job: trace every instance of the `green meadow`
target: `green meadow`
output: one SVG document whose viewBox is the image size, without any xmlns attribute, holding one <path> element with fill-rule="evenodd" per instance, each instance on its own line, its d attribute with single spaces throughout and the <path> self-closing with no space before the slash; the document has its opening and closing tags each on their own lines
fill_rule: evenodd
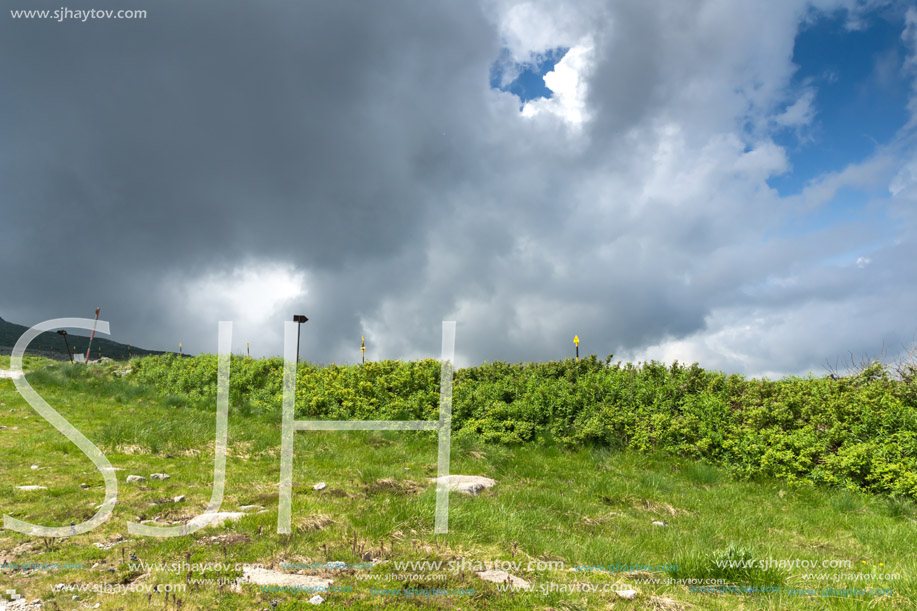
<svg viewBox="0 0 917 611">
<path fill-rule="evenodd" d="M 291 535 L 277 534 L 282 360 L 232 359 L 226 487 L 220 511 L 244 513 L 241 518 L 175 538 L 130 536 L 127 521 L 180 525 L 204 511 L 211 497 L 214 461 L 216 357 L 177 358 L 168 355 L 85 366 L 27 359 L 27 380 L 44 399 L 103 451 L 117 471 L 118 495 L 112 518 L 90 533 L 56 540 L 0 530 L 0 592 L 11 590 L 46 609 L 305 609 L 314 593 L 241 582 L 246 565 L 333 581 L 319 608 L 345 609 L 917 609 L 916 384 L 877 365 L 844 379 L 749 380 L 691 366 L 613 363 L 597 359 L 522 365 L 494 363 L 455 372 L 451 473 L 491 477 L 498 483 L 476 496 L 450 494 L 449 534 L 433 534 L 437 448 L 435 432 L 296 432 Z M 104 477 L 81 451 L 28 406 L 9 379 L 0 380 L 0 512 L 47 527 L 88 520 L 105 498 Z M 356 366 L 299 366 L 296 405 L 298 419 L 437 419 L 439 391 L 437 362 L 385 362 Z M 529 584 L 528 590 L 482 580 L 474 570 L 496 562 Z M 146 477 L 144 482 L 126 483 L 128 474 Z"/>
</svg>

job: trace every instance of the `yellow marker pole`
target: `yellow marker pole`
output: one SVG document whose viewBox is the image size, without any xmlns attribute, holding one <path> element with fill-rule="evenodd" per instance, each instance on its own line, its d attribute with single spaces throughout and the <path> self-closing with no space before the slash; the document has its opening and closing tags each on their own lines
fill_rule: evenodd
<svg viewBox="0 0 917 611">
<path fill-rule="evenodd" d="M 180 356 L 183 356 L 182 349 L 182 343 L 180 343 L 179 346 L 179 352 Z"/>
<path fill-rule="evenodd" d="M 578 335 L 575 335 L 574 340 L 573 339 L 576 349 L 576 362 L 578 362 L 579 356 L 579 352 L 578 348 L 579 344 L 579 340 Z"/>
<path fill-rule="evenodd" d="M 361 336 L 361 345 L 362 361 L 365 365 L 365 350 L 366 352 L 365 343 L 365 336 Z"/>
</svg>

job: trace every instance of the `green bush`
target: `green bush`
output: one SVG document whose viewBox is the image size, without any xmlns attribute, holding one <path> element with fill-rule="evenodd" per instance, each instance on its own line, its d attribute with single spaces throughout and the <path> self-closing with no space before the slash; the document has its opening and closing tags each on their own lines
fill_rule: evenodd
<svg viewBox="0 0 917 611">
<path fill-rule="evenodd" d="M 696 364 L 615 363 L 592 356 L 579 360 L 518 364 L 495 362 L 456 371 L 453 392 L 453 431 L 497 443 L 536 443 L 543 438 L 567 446 L 588 444 L 603 447 L 625 447 L 647 452 L 664 451 L 724 466 L 742 478 L 769 476 L 800 484 L 819 484 L 917 498 L 917 378 L 892 379 L 884 367 L 878 363 L 849 378 L 787 378 L 775 381 L 751 379 L 703 369 Z M 351 366 L 299 364 L 295 411 L 297 419 L 372 420 L 436 420 L 438 416 L 440 366 L 434 359 L 410 362 L 384 361 Z M 133 360 L 131 378 L 162 392 L 177 409 L 186 403 L 213 406 L 216 393 L 216 356 L 181 358 L 168 354 Z M 230 405 L 245 412 L 279 414 L 282 396 L 282 358 L 256 360 L 233 356 L 231 363 Z"/>
</svg>

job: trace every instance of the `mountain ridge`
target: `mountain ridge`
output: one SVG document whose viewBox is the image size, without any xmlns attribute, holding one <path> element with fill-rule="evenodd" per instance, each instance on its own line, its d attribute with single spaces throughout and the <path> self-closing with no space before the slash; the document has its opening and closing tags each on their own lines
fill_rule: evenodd
<svg viewBox="0 0 917 611">
<path fill-rule="evenodd" d="M 92 351 L 91 358 L 96 359 L 106 357 L 116 360 L 126 360 L 133 356 L 141 356 L 163 354 L 165 352 L 145 349 L 96 336 L 92 341 Z M 68 360 L 66 343 L 63 336 L 59 335 L 56 330 L 42 333 L 33 340 L 26 350 L 26 354 L 44 356 L 60 360 Z M 0 317 L 0 354 L 9 354 L 19 339 L 29 328 L 25 326 L 10 322 Z M 73 354 L 85 354 L 89 344 L 89 335 L 83 335 L 78 332 L 72 332 L 68 330 L 67 341 Z"/>
</svg>

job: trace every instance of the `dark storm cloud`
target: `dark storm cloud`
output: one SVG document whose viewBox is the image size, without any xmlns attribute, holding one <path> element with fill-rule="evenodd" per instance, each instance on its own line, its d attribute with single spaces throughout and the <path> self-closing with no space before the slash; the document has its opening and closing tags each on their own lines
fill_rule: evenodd
<svg viewBox="0 0 917 611">
<path fill-rule="evenodd" d="M 764 181 L 787 168 L 785 154 L 765 132 L 788 98 L 793 39 L 807 2 L 776 6 L 623 2 L 362 2 L 183 3 L 159 0 L 143 5 L 99 1 L 92 9 L 143 8 L 147 20 L 70 22 L 0 19 L 0 180 L 3 184 L 0 317 L 27 324 L 54 317 L 87 315 L 99 304 L 117 339 L 154 348 L 216 349 L 216 320 L 237 319 L 234 349 L 251 340 L 255 354 L 279 353 L 282 322 L 295 312 L 309 314 L 303 353 L 318 361 L 358 360 L 359 336 L 366 334 L 371 358 L 437 356 L 442 319 L 458 319 L 457 353 L 464 362 L 558 358 L 571 353 L 573 334 L 582 336 L 584 352 L 645 356 L 699 355 L 715 366 L 746 371 L 794 371 L 818 365 L 839 347 L 855 349 L 884 334 L 903 310 L 891 305 L 859 332 L 822 328 L 809 304 L 822 300 L 844 317 L 863 307 L 858 294 L 889 295 L 895 280 L 845 264 L 821 272 L 824 258 L 848 259 L 853 248 L 889 238 L 887 223 L 830 227 L 799 237 L 786 231 L 793 214 L 847 184 L 880 185 L 894 175 L 908 145 L 887 157 L 897 160 L 825 180 L 800 199 L 780 199 Z M 580 50 L 588 121 L 575 126 L 559 93 L 536 117 L 520 117 L 518 97 L 489 89 L 490 69 L 505 44 L 516 57 L 561 46 Z M 272 300 L 263 293 L 297 284 L 305 293 Z M 780 353 L 775 337 L 799 348 Z M 28 8 L 60 8 L 45 2 L 30 2 Z M 272 289 L 256 279 L 279 277 Z"/>
<path fill-rule="evenodd" d="M 435 212 L 434 194 L 463 175 L 473 144 L 462 126 L 482 103 L 487 71 L 498 42 L 478 10 L 449 3 L 206 3 L 158 2 L 142 6 L 149 12 L 147 20 L 70 22 L 0 20 L 4 89 L 2 181 L 5 187 L 2 275 L 15 291 L 4 305 L 31 319 L 67 309 L 66 304 L 105 302 L 110 310 L 142 308 L 144 287 L 152 291 L 162 270 L 177 268 L 189 273 L 252 256 L 284 259 L 309 268 L 340 270 L 351 262 L 416 251 L 428 213 Z M 124 8 L 123 3 L 102 3 L 94 8 Z M 29 8 L 56 8 L 49 3 L 30 3 Z"/>
</svg>

